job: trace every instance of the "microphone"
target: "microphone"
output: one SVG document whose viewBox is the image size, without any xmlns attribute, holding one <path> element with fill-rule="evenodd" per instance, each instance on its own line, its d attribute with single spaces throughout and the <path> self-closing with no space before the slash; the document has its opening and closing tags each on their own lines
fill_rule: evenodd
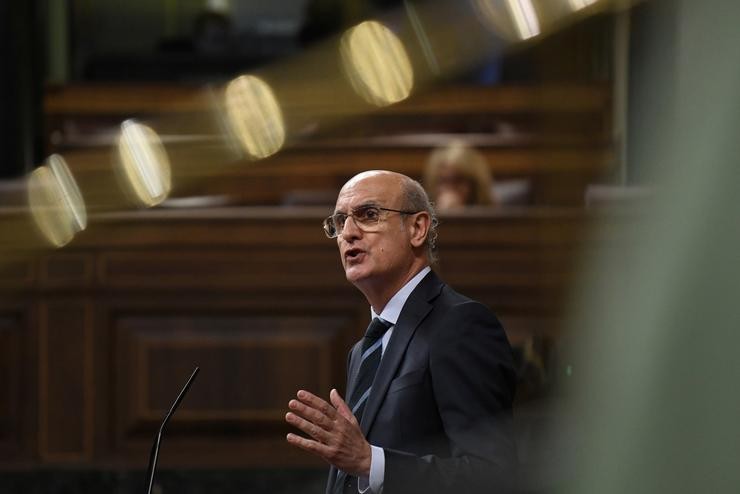
<svg viewBox="0 0 740 494">
<path fill-rule="evenodd" d="M 194 370 L 175 400 L 170 409 L 165 416 L 154 439 L 150 456 L 147 474 L 147 494 L 151 494 L 156 466 L 162 437 L 165 427 L 173 414 L 180 404 L 195 378 L 199 372 L 200 368 L 196 366 Z"/>
</svg>

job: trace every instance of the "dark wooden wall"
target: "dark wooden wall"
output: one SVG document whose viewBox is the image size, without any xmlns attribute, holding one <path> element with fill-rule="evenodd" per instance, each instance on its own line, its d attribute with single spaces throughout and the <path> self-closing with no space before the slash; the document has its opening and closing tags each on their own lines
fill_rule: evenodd
<svg viewBox="0 0 740 494">
<path fill-rule="evenodd" d="M 20 255 L 14 263 L 3 259 L 0 288 L 0 467 L 12 468 L 24 465 L 70 465 L 100 467 L 143 467 L 157 424 L 195 365 L 203 369 L 167 432 L 163 465 L 186 467 L 320 466 L 320 462 L 286 444 L 283 418 L 288 400 L 299 387 L 326 395 L 331 387 L 344 388 L 346 352 L 367 325 L 368 307 L 362 296 L 344 279 L 334 242 L 325 238 L 319 224 L 329 209 L 264 207 L 177 211 L 161 210 L 93 216 L 90 228 L 62 250 Z M 441 217 L 439 273 L 456 289 L 488 304 L 500 315 L 515 346 L 534 333 L 556 339 L 583 243 L 586 218 L 579 209 L 530 209 L 516 210 L 473 209 L 466 214 Z"/>
</svg>

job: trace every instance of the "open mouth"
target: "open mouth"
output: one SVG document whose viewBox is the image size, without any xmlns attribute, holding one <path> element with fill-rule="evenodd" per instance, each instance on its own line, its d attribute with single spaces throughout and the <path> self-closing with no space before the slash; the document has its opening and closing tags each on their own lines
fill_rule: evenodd
<svg viewBox="0 0 740 494">
<path fill-rule="evenodd" d="M 351 263 L 351 262 L 355 262 L 361 259 L 361 257 L 365 252 L 361 249 L 357 248 L 354 248 L 347 250 L 344 255 L 346 260 Z"/>
</svg>

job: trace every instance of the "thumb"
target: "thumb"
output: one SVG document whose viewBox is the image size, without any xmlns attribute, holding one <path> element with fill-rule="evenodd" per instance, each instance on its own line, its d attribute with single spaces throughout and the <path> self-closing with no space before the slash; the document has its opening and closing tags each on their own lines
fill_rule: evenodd
<svg viewBox="0 0 740 494">
<path fill-rule="evenodd" d="M 330 393 L 330 400 L 332 404 L 343 417 L 347 420 L 351 422 L 357 422 L 355 417 L 351 410 L 336 389 L 332 389 Z"/>
</svg>

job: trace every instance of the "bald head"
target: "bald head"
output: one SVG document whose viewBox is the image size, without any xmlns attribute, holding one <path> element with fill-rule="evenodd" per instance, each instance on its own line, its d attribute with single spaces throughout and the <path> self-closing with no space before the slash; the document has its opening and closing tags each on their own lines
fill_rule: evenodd
<svg viewBox="0 0 740 494">
<path fill-rule="evenodd" d="M 426 192 L 420 183 L 405 175 L 395 172 L 384 170 L 371 170 L 357 174 L 344 184 L 340 192 L 340 196 L 347 191 L 351 190 L 361 184 L 366 184 L 371 183 L 379 188 L 394 192 L 397 197 L 400 198 L 405 209 L 416 211 L 425 211 L 434 217 L 434 212 Z"/>
<path fill-rule="evenodd" d="M 391 207 L 407 211 L 425 211 L 431 219 L 429 231 L 425 241 L 427 260 L 431 263 L 436 262 L 436 251 L 437 229 L 438 222 L 435 211 L 425 190 L 419 182 L 403 174 L 386 170 L 370 170 L 359 173 L 348 180 L 340 191 L 339 197 L 351 194 L 357 190 L 370 188 L 376 191 L 383 191 L 390 196 L 393 206 L 385 203 L 385 207 Z"/>
<path fill-rule="evenodd" d="M 405 183 L 412 180 L 408 177 L 402 174 L 390 171 L 382 170 L 370 170 L 357 174 L 345 183 L 340 192 L 340 196 L 347 191 L 363 185 L 372 184 L 378 188 L 396 192 L 398 196 L 402 196 L 405 185 Z"/>
</svg>

